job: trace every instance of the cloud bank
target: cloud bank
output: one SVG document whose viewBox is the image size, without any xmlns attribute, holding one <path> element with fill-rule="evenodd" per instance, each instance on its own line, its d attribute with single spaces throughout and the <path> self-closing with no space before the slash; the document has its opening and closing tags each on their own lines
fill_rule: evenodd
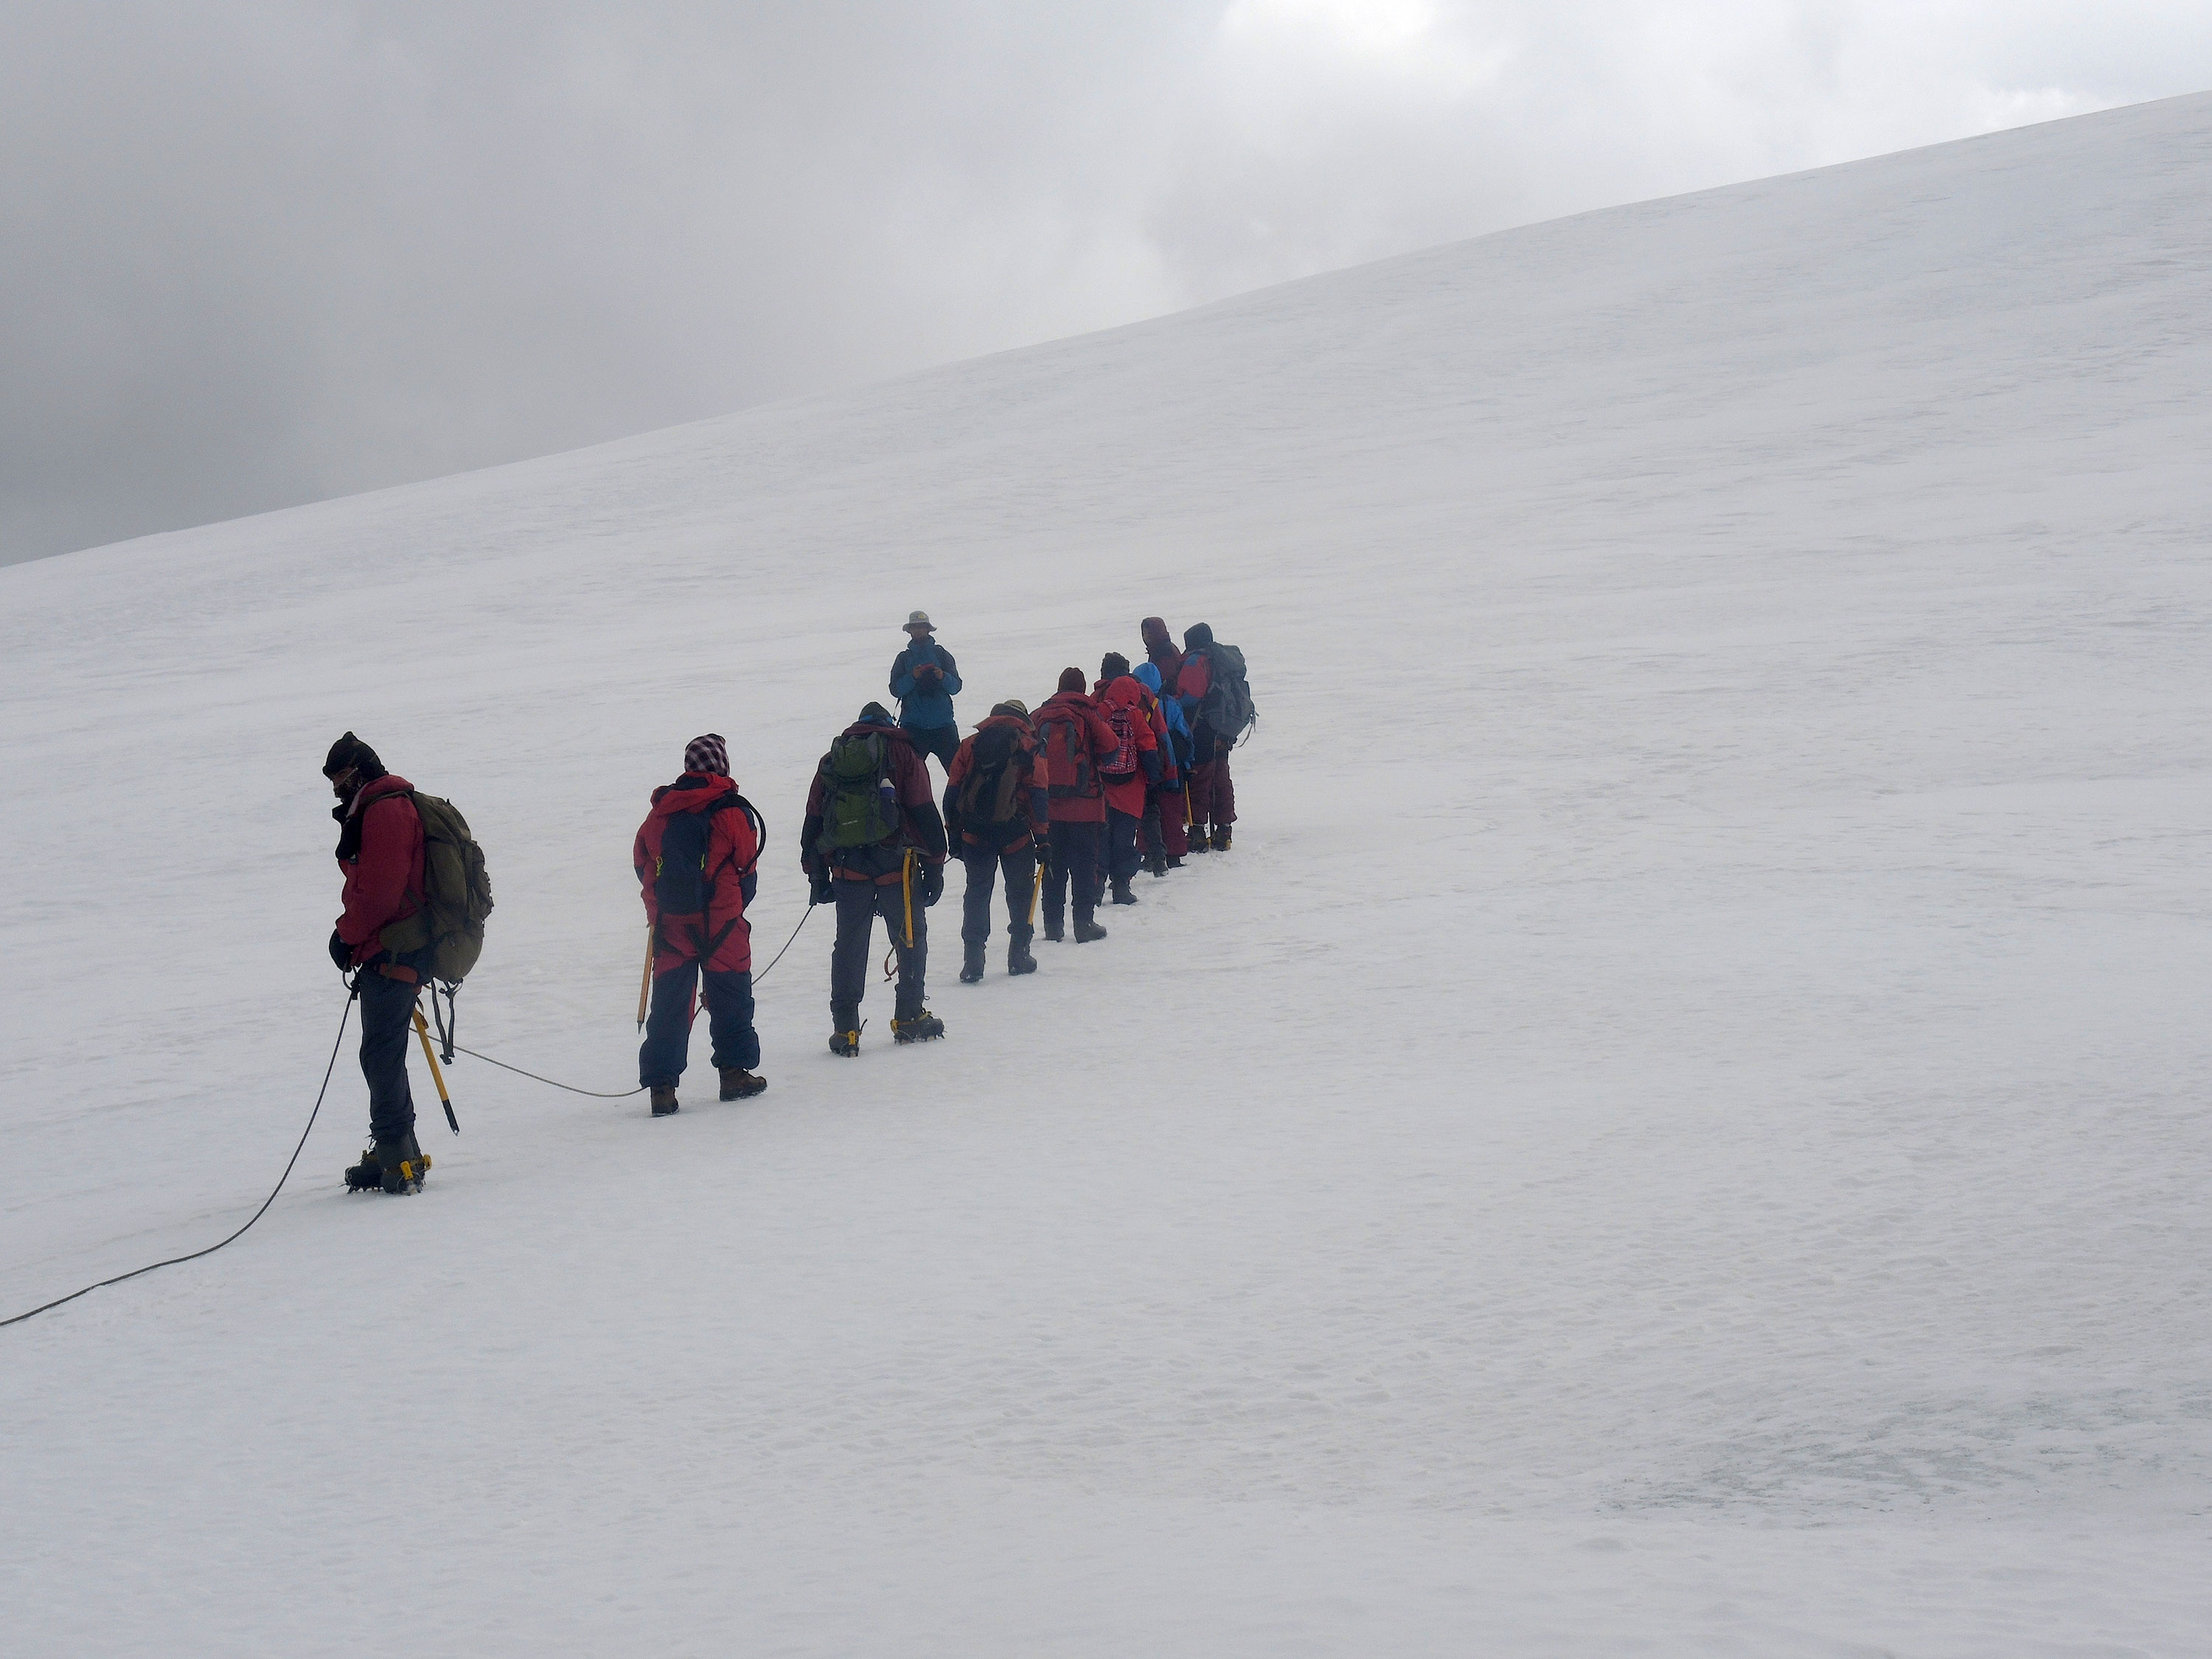
<svg viewBox="0 0 2212 1659">
<path fill-rule="evenodd" d="M 1321 0 L 619 4 L 570 0 L 215 0 L 195 5 L 57 2 L 0 10 L 0 562 L 537 453 L 1158 313 L 1296 276 L 1587 208 L 1790 170 L 2212 85 L 2212 8 L 2164 3 L 1634 3 Z"/>
</svg>

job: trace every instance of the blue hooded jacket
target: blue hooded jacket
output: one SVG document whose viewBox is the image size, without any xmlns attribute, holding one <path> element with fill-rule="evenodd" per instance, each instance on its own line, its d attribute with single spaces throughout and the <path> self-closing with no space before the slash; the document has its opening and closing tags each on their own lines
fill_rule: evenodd
<svg viewBox="0 0 2212 1659">
<path fill-rule="evenodd" d="M 1178 769 L 1186 772 L 1189 769 L 1193 755 L 1193 738 L 1187 718 L 1178 699 L 1160 698 L 1159 702 L 1168 728 Z M 1133 672 L 1133 676 L 1158 697 L 1161 685 L 1161 675 L 1157 665 L 1148 661 L 1139 665 Z"/>
<path fill-rule="evenodd" d="M 951 698 L 963 689 L 953 657 L 930 636 L 912 643 L 895 659 L 889 684 L 890 693 L 901 702 L 899 725 L 910 730 L 933 730 L 956 725 Z M 917 682 L 914 670 L 932 663 L 941 670 L 942 678 L 933 683 Z"/>
</svg>

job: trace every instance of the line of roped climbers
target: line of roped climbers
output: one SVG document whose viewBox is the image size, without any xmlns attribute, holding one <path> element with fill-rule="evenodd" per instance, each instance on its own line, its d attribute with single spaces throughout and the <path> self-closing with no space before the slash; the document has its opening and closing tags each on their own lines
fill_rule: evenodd
<svg viewBox="0 0 2212 1659">
<path fill-rule="evenodd" d="M 1255 721 L 1242 653 L 1194 624 L 1179 648 L 1161 617 L 1142 620 L 1143 663 L 1108 652 L 1094 685 L 1073 666 L 1034 713 L 1019 699 L 1000 701 L 963 740 L 952 712 L 963 681 L 926 613 L 914 611 L 889 680 L 899 715 L 872 700 L 830 746 L 813 773 L 800 840 L 811 905 L 834 905 L 837 922 L 830 969 L 831 1053 L 858 1056 L 874 921 L 884 921 L 896 977 L 891 1035 L 901 1044 L 943 1037 L 946 1027 L 925 1003 L 928 910 L 941 896 L 948 858 L 964 865 L 963 983 L 983 978 L 997 886 L 1008 915 L 1007 974 L 1030 974 L 1038 908 L 1048 941 L 1084 943 L 1105 939 L 1097 908 L 1139 902 L 1132 884 L 1140 870 L 1163 878 L 1193 854 L 1229 852 L 1237 817 L 1230 753 Z M 323 770 L 336 795 L 344 907 L 329 942 L 333 962 L 352 977 L 362 1006 L 361 1064 L 369 1091 L 371 1146 L 345 1176 L 353 1190 L 416 1193 L 431 1165 L 418 1144 L 405 1056 L 411 1032 L 431 1051 L 419 999 L 425 985 L 455 987 L 475 963 L 491 900 L 483 859 L 459 811 L 386 771 L 374 750 L 349 730 L 331 748 Z M 733 779 L 725 738 L 708 732 L 686 745 L 681 776 L 657 790 L 632 850 L 649 929 L 639 1073 L 655 1117 L 676 1113 L 692 1025 L 703 1005 L 724 1102 L 762 1093 L 749 921 L 766 830 Z M 941 809 L 927 767 L 933 755 L 946 771 Z"/>
</svg>

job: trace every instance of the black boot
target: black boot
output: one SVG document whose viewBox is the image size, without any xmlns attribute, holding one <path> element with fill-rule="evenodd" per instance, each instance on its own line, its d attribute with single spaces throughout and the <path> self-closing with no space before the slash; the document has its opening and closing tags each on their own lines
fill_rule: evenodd
<svg viewBox="0 0 2212 1659">
<path fill-rule="evenodd" d="M 1026 975 L 1036 971 L 1037 965 L 1026 939 L 1016 939 L 1010 942 L 1006 971 L 1011 975 Z"/>
<path fill-rule="evenodd" d="M 963 964 L 959 975 L 960 982 L 969 984 L 979 982 L 984 975 L 985 944 L 981 942 L 964 942 Z"/>
<path fill-rule="evenodd" d="M 655 1117 L 674 1115 L 679 1109 L 677 1091 L 673 1086 L 654 1086 L 651 1091 L 651 1115 Z"/>
<path fill-rule="evenodd" d="M 1170 856 L 1165 860 L 1165 867 L 1170 870 L 1179 869 L 1184 867 L 1184 860 L 1182 857 L 1177 856 Z"/>
<path fill-rule="evenodd" d="M 382 1182 L 382 1168 L 373 1143 L 370 1148 L 363 1152 L 358 1163 L 344 1170 L 344 1179 L 349 1191 L 380 1189 Z"/>
<path fill-rule="evenodd" d="M 932 1040 L 943 1037 L 945 1030 L 944 1023 L 923 1007 L 907 1018 L 893 1018 L 892 1027 L 895 1041 L 904 1043 Z"/>
<path fill-rule="evenodd" d="M 422 1153 L 412 1129 L 396 1140 L 377 1139 L 374 1150 L 381 1169 L 381 1190 L 388 1194 L 399 1195 L 420 1193 L 431 1161 Z"/>
<path fill-rule="evenodd" d="M 1209 849 L 1208 841 L 1204 832 L 1194 829 L 1189 838 L 1188 849 L 1192 855 L 1206 854 Z"/>
<path fill-rule="evenodd" d="M 836 1027 L 830 1039 L 830 1053 L 844 1057 L 856 1057 L 860 1051 L 860 1038 L 863 1026 L 855 1008 L 851 1010 L 833 1010 L 833 1023 Z"/>
<path fill-rule="evenodd" d="M 1212 849 L 1217 852 L 1225 852 L 1231 849 L 1231 830 L 1230 826 L 1219 826 L 1213 830 L 1212 840 Z"/>
<path fill-rule="evenodd" d="M 1074 939 L 1079 943 L 1103 939 L 1108 936 L 1107 930 L 1095 922 L 1090 916 L 1078 915 L 1075 922 Z"/>
<path fill-rule="evenodd" d="M 1044 921 L 1043 936 L 1048 942 L 1062 942 L 1064 939 L 1064 926 L 1062 918 L 1048 915 Z"/>
<path fill-rule="evenodd" d="M 1155 878 L 1164 878 L 1168 872 L 1168 864 L 1164 854 L 1157 853 L 1148 855 L 1144 867 Z"/>
<path fill-rule="evenodd" d="M 720 1068 L 720 1099 L 725 1102 L 750 1097 L 764 1091 L 768 1085 L 766 1079 L 740 1066 L 726 1066 Z"/>
<path fill-rule="evenodd" d="M 1112 903 L 1118 905 L 1134 905 L 1140 902 L 1131 889 L 1129 878 L 1116 878 L 1112 883 Z"/>
</svg>

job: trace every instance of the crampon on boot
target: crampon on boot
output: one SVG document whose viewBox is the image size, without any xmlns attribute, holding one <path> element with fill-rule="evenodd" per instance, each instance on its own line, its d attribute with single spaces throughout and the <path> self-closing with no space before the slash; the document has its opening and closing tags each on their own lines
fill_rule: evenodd
<svg viewBox="0 0 2212 1659">
<path fill-rule="evenodd" d="M 1194 827 L 1188 841 L 1188 850 L 1191 854 L 1201 854 L 1209 851 L 1209 843 L 1206 835 Z"/>
<path fill-rule="evenodd" d="M 958 976 L 961 983 L 969 984 L 979 982 L 985 975 L 985 944 L 978 942 L 965 944 L 964 948 L 963 964 Z"/>
<path fill-rule="evenodd" d="M 1118 905 L 1133 905 L 1141 902 L 1131 888 L 1129 878 L 1120 878 L 1112 882 L 1112 903 Z"/>
<path fill-rule="evenodd" d="M 1218 827 L 1212 834 L 1212 850 L 1218 852 L 1225 852 L 1231 849 L 1231 828 L 1227 826 Z"/>
<path fill-rule="evenodd" d="M 1164 878 L 1169 870 L 1165 856 L 1161 854 L 1152 854 L 1146 858 L 1144 867 L 1155 878 Z"/>
<path fill-rule="evenodd" d="M 1016 939 L 1009 946 L 1006 972 L 1011 975 L 1019 975 L 1036 971 L 1037 964 L 1025 939 Z"/>
<path fill-rule="evenodd" d="M 381 1164 L 373 1146 L 362 1154 L 360 1161 L 344 1171 L 344 1179 L 349 1191 L 380 1189 L 382 1180 Z"/>
<path fill-rule="evenodd" d="M 720 1099 L 725 1102 L 750 1097 L 764 1091 L 768 1085 L 767 1079 L 739 1066 L 720 1067 Z"/>
<path fill-rule="evenodd" d="M 654 1086 L 651 1092 L 651 1115 L 655 1117 L 672 1115 L 678 1112 L 679 1108 L 676 1089 L 672 1086 Z"/>
<path fill-rule="evenodd" d="M 380 1190 L 393 1196 L 420 1193 L 430 1165 L 430 1159 L 422 1152 L 412 1129 L 396 1140 L 377 1139 L 373 1154 L 380 1166 Z"/>
<path fill-rule="evenodd" d="M 860 1029 L 834 1032 L 829 1040 L 830 1052 L 842 1057 L 856 1057 L 860 1051 Z"/>
<path fill-rule="evenodd" d="M 907 1018 L 894 1018 L 891 1023 L 894 1037 L 897 1042 L 905 1043 L 938 1039 L 945 1036 L 945 1029 L 943 1022 L 924 1007 Z"/>
<path fill-rule="evenodd" d="M 1075 923 L 1074 938 L 1077 943 L 1089 942 L 1106 938 L 1109 931 L 1089 918 L 1078 917 Z"/>
</svg>

